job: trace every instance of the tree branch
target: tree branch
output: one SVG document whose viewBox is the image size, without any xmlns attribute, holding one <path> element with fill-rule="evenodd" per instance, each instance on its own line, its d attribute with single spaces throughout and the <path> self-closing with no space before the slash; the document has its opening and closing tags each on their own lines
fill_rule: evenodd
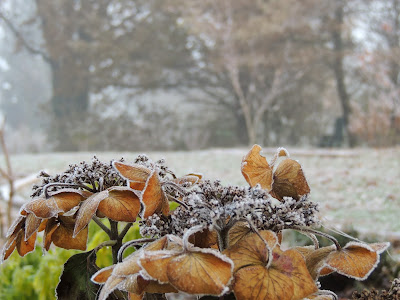
<svg viewBox="0 0 400 300">
<path fill-rule="evenodd" d="M 29 44 L 27 40 L 25 39 L 21 33 L 7 17 L 0 11 L 0 17 L 11 31 L 22 44 L 26 50 L 27 50 L 31 53 L 36 55 L 40 55 L 43 59 L 44 60 L 50 64 L 53 63 L 51 59 L 46 53 L 39 49 L 34 48 L 33 46 Z"/>
</svg>

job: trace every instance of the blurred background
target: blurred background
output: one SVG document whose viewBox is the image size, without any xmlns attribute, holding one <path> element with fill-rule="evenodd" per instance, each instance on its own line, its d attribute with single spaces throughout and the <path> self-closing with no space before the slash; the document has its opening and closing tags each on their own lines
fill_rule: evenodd
<svg viewBox="0 0 400 300">
<path fill-rule="evenodd" d="M 0 107 L 2 116 L 6 118 L 6 139 L 10 153 L 62 151 L 131 151 L 154 150 L 190 150 L 214 147 L 232 147 L 252 144 L 315 147 L 365 146 L 382 147 L 398 145 L 400 141 L 400 0 L 318 0 L 252 1 L 114 0 L 0 0 Z"/>
</svg>

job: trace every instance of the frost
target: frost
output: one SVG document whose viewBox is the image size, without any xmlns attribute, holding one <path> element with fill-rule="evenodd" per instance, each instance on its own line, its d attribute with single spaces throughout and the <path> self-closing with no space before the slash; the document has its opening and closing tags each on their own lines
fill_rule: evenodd
<svg viewBox="0 0 400 300">
<path fill-rule="evenodd" d="M 311 226 L 319 224 L 319 220 L 317 216 L 318 209 L 317 204 L 310 202 L 306 196 L 297 201 L 291 198 L 285 198 L 284 202 L 277 202 L 269 195 L 267 191 L 262 189 L 257 186 L 253 188 L 233 185 L 224 186 L 218 181 L 213 181 L 205 180 L 197 186 L 194 190 L 187 193 L 181 200 L 185 205 L 180 206 L 167 218 L 161 219 L 157 216 L 152 216 L 147 220 L 141 222 L 141 235 L 160 236 L 168 233 L 177 235 L 182 237 L 186 230 L 194 226 L 200 226 L 220 230 L 226 226 L 228 222 L 235 222 L 241 220 L 248 220 L 254 224 L 257 228 L 262 229 L 277 231 L 288 228 Z"/>
</svg>

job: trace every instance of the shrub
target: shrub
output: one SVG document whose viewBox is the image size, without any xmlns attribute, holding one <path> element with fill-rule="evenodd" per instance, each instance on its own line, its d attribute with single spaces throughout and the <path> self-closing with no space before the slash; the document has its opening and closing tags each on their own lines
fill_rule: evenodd
<svg viewBox="0 0 400 300">
<path fill-rule="evenodd" d="M 92 238 L 95 248 L 89 251 L 73 255 L 66 262 L 56 290 L 58 299 L 165 299 L 165 294 L 182 292 L 202 296 L 206 299 L 336 299 L 334 292 L 319 290 L 318 278 L 334 272 L 359 280 L 365 280 L 379 263 L 380 254 L 388 248 L 389 243 L 365 243 L 358 240 L 342 245 L 332 236 L 319 230 L 318 206 L 309 200 L 310 189 L 300 164 L 291 158 L 285 148 L 280 148 L 269 163 L 261 154 L 261 147 L 255 144 L 242 161 L 241 170 L 249 186 L 224 186 L 218 181 L 211 181 L 193 173 L 178 177 L 165 164 L 163 160 L 154 162 L 142 154 L 131 164 L 121 160 L 104 163 L 94 158 L 92 162 L 72 165 L 64 173 L 53 176 L 42 173 L 42 184 L 33 187 L 33 199 L 22 207 L 19 215 L 7 234 L 8 239 L 1 253 L 2 260 L 6 260 L 15 249 L 22 256 L 34 250 L 37 233 L 43 231 L 43 248 L 48 251 L 52 243 L 59 248 L 86 250 L 90 221 L 94 222 L 103 230 Z M 282 230 L 298 231 L 311 239 L 313 246 L 298 246 L 286 249 L 282 246 Z M 110 261 L 96 259 L 105 246 L 111 246 Z M 330 243 L 326 246 L 320 246 L 316 235 L 326 238 Z M 136 251 L 128 255 L 125 250 L 135 246 Z M 127 233 L 133 225 L 136 229 L 127 238 Z"/>
</svg>

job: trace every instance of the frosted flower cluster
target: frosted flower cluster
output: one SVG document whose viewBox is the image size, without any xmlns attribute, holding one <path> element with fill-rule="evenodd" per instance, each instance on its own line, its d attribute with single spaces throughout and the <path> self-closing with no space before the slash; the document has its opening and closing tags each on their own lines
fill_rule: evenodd
<svg viewBox="0 0 400 300">
<path fill-rule="evenodd" d="M 137 156 L 137 157 L 134 161 L 135 164 L 143 165 L 149 169 L 154 169 L 155 167 L 159 170 L 158 174 L 160 178 L 164 178 L 169 174 L 175 177 L 174 173 L 169 169 L 166 165 L 165 159 L 161 159 L 155 162 L 152 161 L 148 156 L 144 154 L 141 154 Z"/>
<path fill-rule="evenodd" d="M 90 163 L 84 161 L 78 164 L 71 164 L 67 170 L 62 173 L 51 176 L 42 171 L 39 176 L 42 180 L 41 185 L 33 185 L 33 190 L 32 197 L 39 196 L 43 193 L 45 187 L 51 185 L 47 190 L 50 192 L 58 190 L 66 187 L 64 184 L 88 186 L 94 187 L 101 190 L 114 186 L 126 185 L 126 180 L 122 178 L 112 166 L 112 162 L 106 163 L 102 162 L 95 156 Z M 121 159 L 118 161 L 122 162 L 125 160 Z"/>
<path fill-rule="evenodd" d="M 291 198 L 285 198 L 283 202 L 280 202 L 270 196 L 267 191 L 262 189 L 258 186 L 254 187 L 232 186 L 224 186 L 218 181 L 213 181 L 205 180 L 199 184 L 196 188 L 182 198 L 183 205 L 179 206 L 171 215 L 167 217 L 154 215 L 141 223 L 141 234 L 148 236 L 162 236 L 166 234 L 173 234 L 182 236 L 187 229 L 199 225 L 209 229 L 220 231 L 230 227 L 237 221 L 249 221 L 259 229 L 269 229 L 274 231 L 278 231 L 287 228 L 291 228 L 316 225 L 319 221 L 317 215 L 318 209 L 316 204 L 309 201 L 304 197 L 297 201 Z"/>
<path fill-rule="evenodd" d="M 39 185 L 34 185 L 31 197 L 40 196 L 46 187 L 47 192 L 53 192 L 71 185 L 71 187 L 81 189 L 87 187 L 95 187 L 92 192 L 100 191 L 115 186 L 122 186 L 127 185 L 126 179 L 122 178 L 112 165 L 112 161 L 108 163 L 104 163 L 95 156 L 90 163 L 84 161 L 78 164 L 71 164 L 67 170 L 62 173 L 51 176 L 43 171 L 38 175 L 42 180 Z M 159 170 L 159 175 L 162 179 L 169 174 L 174 175 L 165 164 L 165 160 L 162 159 L 156 162 L 149 159 L 146 155 L 138 155 L 134 162 L 134 164 L 142 165 L 151 169 L 155 167 Z M 118 162 L 125 162 L 122 157 Z"/>
<path fill-rule="evenodd" d="M 320 221 L 317 215 L 318 211 L 318 205 L 308 200 L 308 196 L 304 196 L 298 200 L 288 197 L 284 197 L 284 201 L 270 207 L 261 215 L 252 215 L 254 224 L 260 229 L 269 229 L 274 231 L 278 231 L 284 229 L 308 227 L 319 225 Z"/>
</svg>

